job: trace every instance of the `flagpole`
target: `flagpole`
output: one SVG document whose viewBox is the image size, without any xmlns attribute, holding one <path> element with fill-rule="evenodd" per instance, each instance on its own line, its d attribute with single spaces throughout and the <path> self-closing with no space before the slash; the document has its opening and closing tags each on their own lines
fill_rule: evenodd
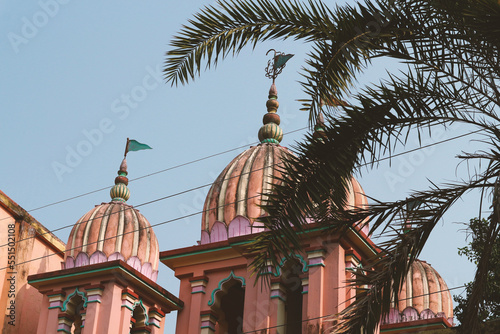
<svg viewBox="0 0 500 334">
<path fill-rule="evenodd" d="M 130 141 L 129 138 L 127 138 L 127 142 L 124 155 L 124 157 L 125 159 L 128 152 L 129 144 Z"/>
</svg>

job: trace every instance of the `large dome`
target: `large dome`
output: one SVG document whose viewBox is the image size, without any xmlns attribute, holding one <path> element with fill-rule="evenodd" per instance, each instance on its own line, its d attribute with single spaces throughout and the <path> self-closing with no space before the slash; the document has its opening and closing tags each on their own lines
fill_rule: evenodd
<svg viewBox="0 0 500 334">
<path fill-rule="evenodd" d="M 291 153 L 287 149 L 277 144 L 263 143 L 248 149 L 234 158 L 218 177 L 210 189 L 204 205 L 204 213 L 202 219 L 202 230 L 210 231 L 216 222 L 221 222 L 228 226 L 237 216 L 244 217 L 249 220 L 251 224 L 264 213 L 259 206 L 262 202 L 263 198 L 260 194 L 269 192 L 271 187 L 271 183 L 276 183 L 275 177 L 279 177 L 278 165 L 280 165 L 283 157 Z"/>
<path fill-rule="evenodd" d="M 96 206 L 84 215 L 80 219 L 73 227 L 66 245 L 65 260 L 65 269 L 120 259 L 125 261 L 135 269 L 156 282 L 159 260 L 159 248 L 157 239 L 149 222 L 139 211 L 125 202 L 130 195 L 127 186 L 125 159 L 120 168 L 119 175 L 115 181 L 116 185 L 111 190 L 112 201 Z"/>
<path fill-rule="evenodd" d="M 279 126 L 280 120 L 277 110 L 279 106 L 276 87 L 273 82 L 269 91 L 269 99 L 266 104 L 268 113 L 263 116 L 263 125 L 259 131 L 258 136 L 261 143 L 246 150 L 231 161 L 218 177 L 210 189 L 204 204 L 202 220 L 201 244 L 211 243 L 226 240 L 231 237 L 261 232 L 263 228 L 262 224 L 255 221 L 265 213 L 261 207 L 265 202 L 267 194 L 271 191 L 272 185 L 279 181 L 281 174 L 280 166 L 284 158 L 291 154 L 288 149 L 279 145 L 283 136 L 283 132 Z M 365 207 L 367 203 L 365 195 L 357 180 L 351 178 L 348 191 L 347 207 Z M 322 121 L 316 127 L 314 137 L 321 141 Z M 364 226 L 363 233 L 368 234 L 368 226 Z"/>
<path fill-rule="evenodd" d="M 399 304 L 397 308 L 393 308 L 384 323 L 388 324 L 413 321 L 436 318 L 446 318 L 451 325 L 453 322 L 453 303 L 451 294 L 444 280 L 434 268 L 425 261 L 415 260 L 412 264 L 399 295 Z"/>
</svg>

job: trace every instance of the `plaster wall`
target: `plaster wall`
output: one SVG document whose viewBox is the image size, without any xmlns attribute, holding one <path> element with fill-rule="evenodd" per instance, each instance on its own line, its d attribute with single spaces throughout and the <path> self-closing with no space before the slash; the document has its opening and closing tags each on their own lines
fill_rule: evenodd
<svg viewBox="0 0 500 334">
<path fill-rule="evenodd" d="M 37 322 L 31 320 L 38 319 L 41 310 L 42 296 L 37 290 L 27 284 L 28 275 L 61 269 L 61 263 L 63 256 L 56 248 L 48 244 L 46 240 L 37 235 L 36 229 L 32 224 L 20 219 L 15 219 L 14 215 L 0 205 L 0 269 L 0 307 L 2 311 L 2 317 L 3 333 L 7 334 L 14 333 L 36 333 Z M 8 266 L 8 255 L 14 255 L 17 266 L 12 268 L 2 269 Z M 9 233 L 9 227 L 13 226 L 15 230 L 14 238 L 16 243 L 12 247 L 12 237 Z M 12 312 L 7 308 L 15 305 L 14 318 L 10 317 Z M 14 320 L 15 327 L 8 323 Z M 4 246 L 10 242 L 10 245 Z"/>
</svg>

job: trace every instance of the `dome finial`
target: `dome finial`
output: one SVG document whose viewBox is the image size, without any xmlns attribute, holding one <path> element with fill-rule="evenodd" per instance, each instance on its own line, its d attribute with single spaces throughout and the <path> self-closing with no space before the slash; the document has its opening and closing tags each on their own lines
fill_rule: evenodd
<svg viewBox="0 0 500 334">
<path fill-rule="evenodd" d="M 313 139 L 323 142 L 325 137 L 326 137 L 324 127 L 325 127 L 324 118 L 322 111 L 320 109 L 318 116 L 316 120 L 316 124 L 314 127 Z"/>
<path fill-rule="evenodd" d="M 128 175 L 127 168 L 127 164 L 126 157 L 128 152 L 148 149 L 152 149 L 149 145 L 141 143 L 136 140 L 127 138 L 127 141 L 123 160 L 118 171 L 118 175 L 115 179 L 115 186 L 112 187 L 110 194 L 112 201 L 117 201 L 126 202 L 130 197 L 130 192 L 127 186 L 128 184 L 128 179 L 126 176 Z"/>
<path fill-rule="evenodd" d="M 127 167 L 127 162 L 125 157 L 121 162 L 120 168 L 118 172 L 117 171 L 118 175 L 115 179 L 115 184 L 110 191 L 110 195 L 113 201 L 117 201 L 126 202 L 130 197 L 130 191 L 127 186 L 128 182 L 127 174 L 128 176 Z"/>
<path fill-rule="evenodd" d="M 268 100 L 266 103 L 268 113 L 264 115 L 263 122 L 264 125 L 259 129 L 258 137 L 261 143 L 270 143 L 279 144 L 283 138 L 283 134 L 282 130 L 279 126 L 280 122 L 280 118 L 277 112 L 279 105 L 277 98 L 277 89 L 275 83 L 275 79 L 282 71 L 289 59 L 295 55 L 291 54 L 285 54 L 272 49 L 270 49 L 266 54 L 266 56 L 269 52 L 274 51 L 274 56 L 268 63 L 266 70 L 266 77 L 271 78 L 272 80 L 272 84 L 269 91 Z"/>
</svg>

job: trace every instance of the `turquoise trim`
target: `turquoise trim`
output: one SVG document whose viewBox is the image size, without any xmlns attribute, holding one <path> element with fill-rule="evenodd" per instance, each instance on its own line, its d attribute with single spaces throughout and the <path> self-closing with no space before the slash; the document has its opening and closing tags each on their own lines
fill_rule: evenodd
<svg viewBox="0 0 500 334">
<path fill-rule="evenodd" d="M 95 302 L 100 303 L 102 302 L 99 300 L 95 300 L 91 301 L 88 301 L 87 304 L 92 303 L 97 303 Z"/>
<path fill-rule="evenodd" d="M 194 291 L 196 292 L 191 292 L 191 294 L 203 293 L 204 294 L 207 292 L 203 291 Z"/>
<path fill-rule="evenodd" d="M 222 284 L 223 284 L 233 278 L 233 279 L 238 280 L 242 283 L 242 287 L 244 287 L 246 283 L 245 284 L 245 279 L 242 277 L 236 276 L 234 275 L 234 271 L 231 271 L 230 275 L 226 278 L 222 279 L 218 284 L 218 287 L 212 291 L 211 296 L 211 298 L 208 303 L 208 306 L 212 306 L 215 302 L 215 294 L 219 291 L 221 290 Z"/>
<path fill-rule="evenodd" d="M 83 292 L 79 291 L 77 286 L 74 292 L 69 295 L 68 296 L 64 302 L 62 308 L 60 306 L 56 306 L 58 307 L 62 310 L 60 311 L 66 311 L 66 308 L 68 303 L 72 297 L 78 294 L 80 296 L 81 296 L 84 301 L 83 308 L 87 307 L 88 301 L 88 300 Z"/>
<path fill-rule="evenodd" d="M 291 254 L 291 255 L 299 260 L 302 265 L 302 272 L 307 272 L 309 267 L 310 267 L 304 259 L 300 254 Z M 279 265 L 277 266 L 276 267 L 276 273 L 273 275 L 277 277 L 281 275 L 281 269 L 286 261 L 287 261 L 287 257 L 283 257 Z"/>
<path fill-rule="evenodd" d="M 325 267 L 325 264 L 323 263 L 316 263 L 318 264 L 312 264 L 307 266 L 310 267 L 316 267 L 318 266 Z"/>
<path fill-rule="evenodd" d="M 104 268 L 87 271 L 84 273 L 91 273 L 104 271 L 108 271 L 114 269 L 118 269 L 133 277 L 139 281 L 143 283 L 148 287 L 153 290 L 153 292 L 162 297 L 163 298 L 165 298 L 173 304 L 180 308 L 180 310 L 184 308 L 166 296 L 155 289 L 149 284 L 143 280 L 139 278 L 132 273 L 130 272 L 126 269 L 119 265 L 116 266 L 108 267 Z M 36 280 L 29 281 L 30 284 L 33 283 L 49 281 L 56 279 L 61 278 L 71 277 L 80 275 L 80 273 L 76 273 L 78 274 L 66 274 L 48 278 L 44 278 Z"/>
<path fill-rule="evenodd" d="M 284 302 L 286 302 L 286 300 L 282 297 L 278 295 L 274 296 L 271 296 L 270 299 L 277 299 L 275 298 L 282 300 Z"/>
<path fill-rule="evenodd" d="M 307 294 L 309 292 L 307 291 L 302 291 L 301 294 Z"/>
<path fill-rule="evenodd" d="M 133 305 L 132 312 L 133 314 L 133 312 L 137 306 L 139 306 L 143 309 L 145 317 L 145 326 L 150 325 L 149 321 L 149 317 L 146 309 L 144 305 L 143 304 L 142 299 L 139 299 L 139 301 L 136 301 Z M 124 306 L 128 308 L 130 307 Z"/>
<path fill-rule="evenodd" d="M 127 305 L 121 305 L 121 307 L 124 307 L 128 309 L 129 309 L 132 313 L 134 309 L 130 307 Z"/>
<path fill-rule="evenodd" d="M 58 329 L 57 332 L 62 332 L 66 333 L 71 334 L 71 332 L 66 330 L 67 329 Z"/>
<path fill-rule="evenodd" d="M 210 326 L 201 326 L 200 329 L 208 328 L 212 330 L 214 330 L 214 328 Z"/>
</svg>

